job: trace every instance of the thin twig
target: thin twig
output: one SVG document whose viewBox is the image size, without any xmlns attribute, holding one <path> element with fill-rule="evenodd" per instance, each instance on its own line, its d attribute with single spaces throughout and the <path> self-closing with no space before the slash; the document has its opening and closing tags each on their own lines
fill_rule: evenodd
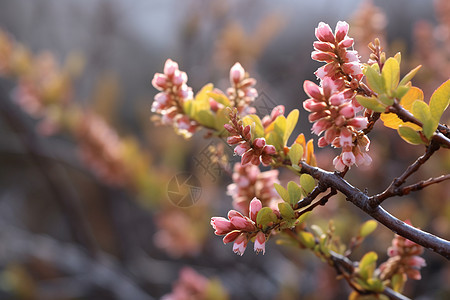
<svg viewBox="0 0 450 300">
<path fill-rule="evenodd" d="M 398 195 L 397 191 L 400 186 L 405 182 L 407 178 L 417 171 L 439 148 L 439 144 L 432 142 L 429 147 L 426 148 L 426 153 L 421 156 L 412 164 L 398 177 L 394 179 L 385 191 L 370 198 L 370 203 L 371 207 L 375 207 L 379 205 L 386 199 L 393 196 Z"/>
</svg>

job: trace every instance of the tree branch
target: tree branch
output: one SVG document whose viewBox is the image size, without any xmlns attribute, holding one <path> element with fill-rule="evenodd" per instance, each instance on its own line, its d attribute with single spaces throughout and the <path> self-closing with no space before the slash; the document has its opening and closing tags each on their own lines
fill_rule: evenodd
<svg viewBox="0 0 450 300">
<path fill-rule="evenodd" d="M 398 219 L 387 212 L 380 206 L 374 207 L 370 206 L 370 198 L 364 193 L 350 184 L 336 173 L 332 173 L 319 168 L 310 166 L 304 162 L 301 162 L 301 173 L 305 173 L 309 174 L 322 183 L 339 191 L 345 195 L 349 201 L 392 231 L 418 244 L 439 254 L 448 259 L 450 259 L 450 242 L 409 225 Z"/>
<path fill-rule="evenodd" d="M 381 204 L 384 200 L 388 198 L 393 196 L 398 195 L 398 188 L 405 182 L 407 178 L 419 169 L 439 148 L 439 144 L 436 142 L 432 142 L 429 147 L 427 147 L 426 153 L 420 157 L 412 164 L 398 177 L 394 179 L 386 190 L 379 194 L 375 195 L 370 198 L 370 205 L 374 208 Z"/>
</svg>

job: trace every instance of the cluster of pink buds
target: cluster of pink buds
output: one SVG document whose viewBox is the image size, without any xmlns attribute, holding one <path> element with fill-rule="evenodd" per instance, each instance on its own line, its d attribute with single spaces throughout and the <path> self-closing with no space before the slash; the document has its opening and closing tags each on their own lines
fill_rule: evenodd
<svg viewBox="0 0 450 300">
<path fill-rule="evenodd" d="M 406 274 L 410 278 L 416 280 L 421 280 L 420 268 L 426 266 L 425 260 L 420 256 L 423 252 L 423 247 L 403 237 L 396 235 L 392 242 L 392 246 L 388 248 L 387 254 L 390 258 L 384 263 L 380 265 L 381 275 L 381 279 L 391 278 L 395 274 Z M 410 223 L 407 220 L 406 223 Z"/>
<path fill-rule="evenodd" d="M 191 88 L 186 84 L 188 79 L 187 74 L 184 72 L 179 70 L 178 64 L 169 59 L 165 62 L 164 73 L 156 73 L 152 81 L 152 85 L 161 92 L 155 95 L 153 104 L 152 105 L 152 112 L 156 112 L 162 116 L 162 123 L 169 125 L 173 125 L 177 131 L 187 137 L 191 136 L 195 131 L 198 125 L 196 121 L 191 119 L 186 115 L 184 114 L 183 107 L 184 102 L 187 100 L 193 99 L 193 93 Z"/>
<path fill-rule="evenodd" d="M 262 207 L 261 201 L 255 198 L 250 202 L 249 209 L 249 218 L 243 215 L 237 211 L 233 210 L 229 211 L 228 218 L 216 217 L 211 218 L 211 225 L 213 226 L 216 235 L 224 235 L 223 241 L 225 244 L 233 242 L 233 251 L 237 254 L 242 256 L 247 246 L 249 240 L 255 237 L 254 250 L 258 253 L 260 252 L 265 253 L 265 248 L 266 236 L 264 232 L 260 230 L 256 223 L 256 218 L 259 211 Z"/>
<path fill-rule="evenodd" d="M 310 122 L 314 122 L 312 128 L 312 132 L 318 135 L 324 133 L 324 136 L 319 139 L 318 143 L 319 147 L 324 147 L 330 144 L 337 148 L 342 148 L 342 154 L 335 158 L 333 162 L 337 170 L 342 171 L 353 164 L 364 165 L 371 163 L 371 157 L 364 151 L 368 151 L 369 141 L 365 135 L 357 132 L 367 127 L 368 121 L 366 117 L 358 117 L 351 100 L 354 94 L 353 90 L 345 88 L 345 84 L 343 79 L 336 79 L 334 80 L 330 77 L 324 77 L 321 82 L 321 87 L 310 81 L 304 81 L 304 90 L 311 98 L 303 102 L 304 109 L 312 113 L 308 117 Z"/>
<path fill-rule="evenodd" d="M 319 41 L 314 42 L 315 51 L 312 52 L 311 57 L 315 60 L 328 63 L 326 65 L 319 68 L 315 74 L 320 78 L 331 77 L 332 79 L 343 78 L 350 82 L 353 80 L 360 81 L 363 75 L 357 51 L 351 50 L 347 50 L 347 48 L 352 47 L 354 42 L 352 38 L 348 37 L 349 24 L 340 20 L 336 26 L 334 35 L 329 25 L 322 22 L 321 21 L 315 31 L 315 35 Z"/>
<path fill-rule="evenodd" d="M 273 122 L 274 122 L 277 117 L 281 115 L 284 115 L 285 109 L 284 105 L 279 105 L 274 108 L 273 109 L 270 115 L 267 115 L 263 117 L 262 122 L 263 127 L 266 128 Z"/>
<path fill-rule="evenodd" d="M 228 186 L 228 195 L 232 196 L 234 208 L 248 215 L 248 210 L 249 204 L 254 197 L 258 198 L 262 202 L 264 206 L 276 207 L 276 201 L 280 198 L 274 187 L 274 183 L 279 183 L 278 178 L 279 170 L 272 170 L 261 172 L 257 166 L 250 164 L 243 166 L 240 163 L 236 163 L 234 167 L 232 178 L 234 182 Z"/>
<path fill-rule="evenodd" d="M 238 115 L 236 109 L 229 114 L 230 122 L 223 127 L 232 135 L 227 138 L 227 143 L 231 146 L 236 145 L 234 152 L 237 155 L 241 156 L 241 164 L 245 165 L 249 163 L 258 166 L 261 162 L 264 166 L 268 166 L 272 161 L 272 157 L 276 152 L 276 148 L 272 145 L 267 145 L 265 139 L 266 138 L 257 138 L 252 141 L 250 124 L 244 127 Z"/>
<path fill-rule="evenodd" d="M 254 113 L 253 108 L 250 107 L 250 104 L 253 103 L 258 94 L 254 86 L 256 84 L 256 80 L 254 78 L 250 78 L 243 68 L 240 63 L 235 63 L 230 70 L 230 81 L 231 87 L 227 89 L 227 93 L 229 98 L 231 102 L 231 107 L 236 107 L 240 115 L 244 115 Z"/>
</svg>

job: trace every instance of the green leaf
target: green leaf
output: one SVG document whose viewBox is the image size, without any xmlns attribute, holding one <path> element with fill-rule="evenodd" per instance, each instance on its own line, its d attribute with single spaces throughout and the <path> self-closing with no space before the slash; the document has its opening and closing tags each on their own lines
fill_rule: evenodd
<svg viewBox="0 0 450 300">
<path fill-rule="evenodd" d="M 294 219 L 295 217 L 295 213 L 293 209 L 289 204 L 285 202 L 282 202 L 278 204 L 278 206 L 280 213 L 284 220 L 285 219 Z"/>
<path fill-rule="evenodd" d="M 302 244 L 306 247 L 312 249 L 315 245 L 315 241 L 314 237 L 311 233 L 304 231 L 300 231 L 298 234 L 298 236 Z"/>
<path fill-rule="evenodd" d="M 405 85 L 410 81 L 411 81 L 414 76 L 415 76 L 418 71 L 422 66 L 423 65 L 420 65 L 418 66 L 412 70 L 407 74 L 403 77 L 399 84 L 399 86 L 401 86 Z"/>
<path fill-rule="evenodd" d="M 295 109 L 291 111 L 288 116 L 287 116 L 285 129 L 283 137 L 283 146 L 285 146 L 288 140 L 294 129 L 297 124 L 299 116 L 299 110 L 297 109 Z"/>
<path fill-rule="evenodd" d="M 287 186 L 288 194 L 289 192 L 290 203 L 294 205 L 301 199 L 302 195 L 302 190 L 295 182 L 291 181 L 290 181 Z"/>
<path fill-rule="evenodd" d="M 381 74 L 372 68 L 368 66 L 365 70 L 364 75 L 366 76 L 369 87 L 374 91 L 379 94 L 385 93 L 385 88 L 383 79 L 381 76 Z"/>
<path fill-rule="evenodd" d="M 260 225 L 264 227 L 272 225 L 272 223 L 276 222 L 277 221 L 277 217 L 270 207 L 264 207 L 258 212 L 256 220 L 257 225 Z"/>
<path fill-rule="evenodd" d="M 398 52 L 394 55 L 394 57 L 397 61 L 400 66 L 401 63 L 401 54 L 402 53 Z"/>
<path fill-rule="evenodd" d="M 431 97 L 429 105 L 431 116 L 437 128 L 437 125 L 444 111 L 446 110 L 450 103 L 450 79 L 445 82 L 438 88 L 435 91 Z"/>
<path fill-rule="evenodd" d="M 384 287 L 380 279 L 378 278 L 369 278 L 367 281 L 367 282 L 369 286 L 371 291 L 378 292 L 382 292 L 384 289 Z"/>
<path fill-rule="evenodd" d="M 365 97 L 361 95 L 356 95 L 356 98 L 359 104 L 363 105 L 362 106 L 375 112 L 383 112 L 387 109 L 382 104 L 381 105 L 375 96 L 373 96 L 370 98 Z"/>
<path fill-rule="evenodd" d="M 391 285 L 394 291 L 402 293 L 404 285 L 405 284 L 404 275 L 401 273 L 397 273 L 393 275 L 391 279 Z"/>
<path fill-rule="evenodd" d="M 324 235 L 324 233 L 321 227 L 315 224 L 314 224 L 310 226 L 311 230 L 315 233 L 315 235 L 319 237 L 323 235 Z"/>
<path fill-rule="evenodd" d="M 219 93 L 212 92 L 208 92 L 207 95 L 212 98 L 217 102 L 220 103 L 226 107 L 229 107 L 230 105 L 230 100 L 228 99 L 226 95 Z"/>
<path fill-rule="evenodd" d="M 397 90 L 395 91 L 394 96 L 395 97 L 399 99 L 403 98 L 404 94 L 405 96 L 408 91 L 409 91 L 410 87 L 411 86 L 398 86 Z"/>
<path fill-rule="evenodd" d="M 376 262 L 378 258 L 377 254 L 375 252 L 371 251 L 371 252 L 366 253 L 360 261 L 359 264 L 359 272 L 362 277 L 363 278 L 367 280 L 367 279 L 372 277 L 374 271 L 376 266 Z"/>
<path fill-rule="evenodd" d="M 413 103 L 412 108 L 412 114 L 419 120 L 423 123 L 423 132 L 426 137 L 429 138 L 432 136 L 438 125 L 434 123 L 432 119 L 430 110 L 428 106 L 425 102 L 418 100 L 417 100 Z"/>
<path fill-rule="evenodd" d="M 400 72 L 400 70 L 399 61 L 392 57 L 387 59 L 383 67 L 382 72 L 382 76 L 384 83 L 386 92 L 389 94 L 395 89 L 396 89 L 399 82 Z"/>
<path fill-rule="evenodd" d="M 398 130 L 399 135 L 407 142 L 414 145 L 424 144 L 424 142 L 418 132 L 412 128 L 408 126 L 402 125 L 400 125 L 397 130 Z"/>
<path fill-rule="evenodd" d="M 203 111 L 199 111 L 196 115 L 196 120 L 201 124 L 207 127 L 214 128 L 215 126 L 215 121 L 216 121 L 211 111 L 207 110 L 201 110 Z"/>
<path fill-rule="evenodd" d="M 225 108 L 221 108 L 216 112 L 215 123 L 215 128 L 216 128 L 218 132 L 226 132 L 226 130 L 224 128 L 224 124 L 227 124 L 229 120 L 228 115 L 227 109 Z"/>
<path fill-rule="evenodd" d="M 299 163 L 301 158 L 303 157 L 303 148 L 300 144 L 294 143 L 290 149 L 288 153 L 288 155 L 291 161 L 291 164 L 294 165 L 298 166 Z"/>
<path fill-rule="evenodd" d="M 390 97 L 385 94 L 382 94 L 378 96 L 378 100 L 384 105 L 386 106 L 390 106 L 394 103 L 394 99 Z"/>
<path fill-rule="evenodd" d="M 372 233 L 376 228 L 377 226 L 377 222 L 373 220 L 369 220 L 364 223 L 363 224 L 360 228 L 359 232 L 359 236 L 364 238 L 365 237 Z"/>
<path fill-rule="evenodd" d="M 297 220 L 298 223 L 300 224 L 304 222 L 308 217 L 311 213 L 311 211 L 309 211 L 305 213 L 300 216 Z"/>
<path fill-rule="evenodd" d="M 283 148 L 283 143 L 282 138 L 277 132 L 273 131 L 270 131 L 266 136 L 266 144 L 273 145 L 276 147 L 277 151 L 282 151 L 284 147 Z"/>
<path fill-rule="evenodd" d="M 284 201 L 290 203 L 289 193 L 288 192 L 284 187 L 277 183 L 274 183 L 274 186 L 277 192 Z"/>
<path fill-rule="evenodd" d="M 303 189 L 304 190 L 306 195 L 307 195 L 312 192 L 312 191 L 315 187 L 316 184 L 314 179 L 311 175 L 307 174 L 302 174 L 300 177 L 300 184 Z"/>
<path fill-rule="evenodd" d="M 265 137 L 264 136 L 264 128 L 260 119 L 257 115 L 251 114 L 253 115 L 248 115 L 246 116 L 242 119 L 244 127 L 248 125 L 251 125 L 252 131 L 252 139 Z"/>
<path fill-rule="evenodd" d="M 285 143 L 284 142 L 284 137 L 286 130 L 286 124 L 287 122 L 286 117 L 282 116 L 278 116 L 274 123 L 274 132 L 281 137 L 281 147 L 283 147 Z"/>
</svg>

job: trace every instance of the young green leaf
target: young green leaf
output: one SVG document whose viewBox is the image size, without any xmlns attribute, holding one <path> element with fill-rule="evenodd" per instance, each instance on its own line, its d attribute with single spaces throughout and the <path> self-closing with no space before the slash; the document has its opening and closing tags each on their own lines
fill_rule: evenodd
<svg viewBox="0 0 450 300">
<path fill-rule="evenodd" d="M 399 86 L 401 86 L 405 85 L 410 81 L 411 81 L 414 76 L 415 76 L 418 71 L 422 66 L 423 65 L 420 65 L 418 66 L 412 70 L 407 74 L 403 77 L 399 84 Z"/>
<path fill-rule="evenodd" d="M 369 220 L 362 224 L 359 231 L 359 236 L 364 238 L 365 237 L 372 233 L 376 228 L 377 226 L 377 222 L 373 220 Z"/>
<path fill-rule="evenodd" d="M 251 125 L 252 131 L 252 137 L 253 139 L 257 138 L 261 138 L 264 137 L 264 128 L 260 119 L 257 115 L 252 114 L 246 116 L 242 119 L 243 123 L 244 126 Z"/>
<path fill-rule="evenodd" d="M 288 153 L 289 158 L 290 158 L 292 166 L 293 165 L 298 165 L 300 161 L 300 160 L 303 156 L 303 148 L 300 144 L 294 143 L 290 149 Z"/>
<path fill-rule="evenodd" d="M 291 181 L 290 181 L 287 186 L 288 194 L 289 192 L 290 203 L 294 205 L 301 199 L 302 195 L 302 190 L 295 182 Z"/>
<path fill-rule="evenodd" d="M 431 97 L 429 107 L 431 115 L 432 118 L 435 123 L 439 123 L 439 121 L 444 111 L 446 110 L 450 103 L 450 79 L 445 82 L 438 88 L 435 91 Z"/>
<path fill-rule="evenodd" d="M 383 67 L 382 72 L 382 76 L 384 83 L 386 92 L 389 94 L 395 89 L 396 89 L 399 82 L 400 72 L 400 68 L 399 63 L 397 59 L 391 57 L 387 59 Z"/>
<path fill-rule="evenodd" d="M 295 109 L 291 111 L 288 116 L 287 116 L 285 129 L 283 137 L 283 146 L 286 145 L 287 142 L 294 129 L 297 124 L 299 116 L 299 110 L 297 109 Z"/>
<path fill-rule="evenodd" d="M 212 92 L 208 92 L 207 95 L 212 98 L 217 102 L 220 103 L 226 107 L 229 107 L 230 105 L 230 100 L 228 99 L 226 95 L 219 93 Z"/>
<path fill-rule="evenodd" d="M 412 110 L 412 114 L 419 120 L 423 123 L 423 132 L 426 137 L 429 138 L 432 136 L 437 127 L 437 124 L 432 120 L 430 111 L 429 107 L 425 102 L 418 100 L 413 103 Z"/>
<path fill-rule="evenodd" d="M 295 217 L 295 213 L 291 206 L 287 203 L 286 202 L 282 202 L 278 204 L 278 206 L 280 213 L 284 220 L 285 219 L 294 219 Z"/>
<path fill-rule="evenodd" d="M 365 97 L 361 95 L 357 95 L 356 98 L 359 104 L 363 105 L 362 106 L 375 112 L 385 112 L 386 108 L 381 104 L 379 102 L 375 96 L 373 96 L 370 98 Z"/>
<path fill-rule="evenodd" d="M 277 217 L 270 207 L 264 207 L 258 212 L 256 220 L 257 225 L 259 225 L 264 226 L 262 227 L 273 225 L 271 224 L 277 221 Z"/>
<path fill-rule="evenodd" d="M 309 211 L 305 213 L 300 216 L 297 220 L 298 223 L 300 224 L 304 222 L 308 217 L 311 213 L 311 211 Z"/>
<path fill-rule="evenodd" d="M 311 233 L 303 231 L 298 232 L 298 236 L 302 244 L 308 248 L 312 249 L 315 245 L 315 241 L 314 237 Z"/>
<path fill-rule="evenodd" d="M 399 135 L 407 142 L 414 145 L 424 144 L 424 142 L 421 137 L 419 133 L 417 131 L 410 127 L 405 125 L 400 125 L 397 130 L 398 130 Z"/>
<path fill-rule="evenodd" d="M 302 188 L 305 192 L 305 195 L 307 195 L 312 192 L 316 184 L 314 179 L 311 175 L 307 174 L 302 174 L 300 177 L 300 183 Z"/>
<path fill-rule="evenodd" d="M 210 128 L 214 128 L 215 127 L 215 123 L 216 121 L 211 111 L 209 110 L 201 110 L 196 114 L 195 119 L 196 120 L 201 124 L 205 126 Z"/>
<path fill-rule="evenodd" d="M 366 253 L 360 261 L 359 264 L 359 272 L 362 278 L 366 279 L 366 280 L 372 277 L 374 271 L 376 266 L 376 262 L 378 258 L 377 254 L 375 252 L 371 251 L 371 252 Z"/>
<path fill-rule="evenodd" d="M 289 193 L 288 192 L 284 187 L 277 183 L 274 183 L 274 186 L 277 192 L 284 201 L 290 203 Z"/>
<path fill-rule="evenodd" d="M 364 72 L 365 77 L 366 75 L 367 82 L 370 88 L 374 91 L 379 94 L 386 93 L 383 79 L 379 73 L 372 68 L 371 67 L 367 67 Z"/>
</svg>

